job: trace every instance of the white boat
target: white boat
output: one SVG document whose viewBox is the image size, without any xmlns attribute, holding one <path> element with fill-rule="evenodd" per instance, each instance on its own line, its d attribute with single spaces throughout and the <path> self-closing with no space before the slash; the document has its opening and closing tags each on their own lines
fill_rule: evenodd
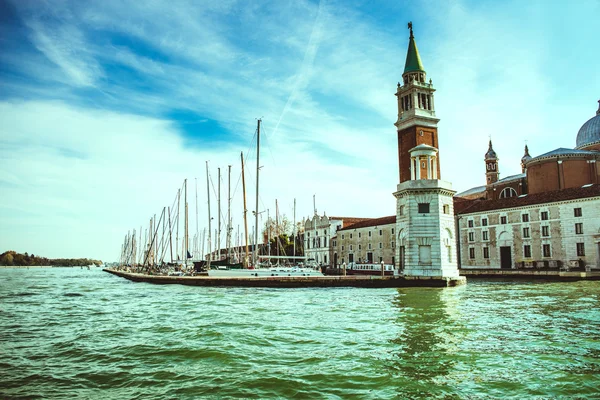
<svg viewBox="0 0 600 400">
<path fill-rule="evenodd" d="M 270 268 L 248 269 L 222 270 L 208 270 L 208 277 L 268 277 L 272 276 L 283 277 L 287 276 L 300 277 L 313 277 L 324 276 L 322 273 L 316 270 L 308 268 L 286 268 L 283 267 L 279 268 Z"/>
<path fill-rule="evenodd" d="M 367 263 L 360 263 L 350 262 L 346 268 L 346 275 L 381 275 L 381 269 L 383 265 L 385 275 L 397 275 L 398 272 L 393 265 L 389 264 Z"/>
</svg>

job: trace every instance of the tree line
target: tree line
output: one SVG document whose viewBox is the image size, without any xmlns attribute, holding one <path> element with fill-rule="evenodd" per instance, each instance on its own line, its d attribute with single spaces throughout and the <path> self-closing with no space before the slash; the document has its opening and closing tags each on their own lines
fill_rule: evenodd
<svg viewBox="0 0 600 400">
<path fill-rule="evenodd" d="M 33 254 L 30 255 L 26 252 L 23 254 L 10 250 L 0 254 L 0 266 L 65 266 L 69 267 L 76 266 L 98 265 L 102 264 L 102 261 L 85 258 L 66 259 L 66 258 L 51 259 L 44 257 L 37 256 Z"/>
<path fill-rule="evenodd" d="M 301 222 L 296 223 L 295 236 L 293 233 L 294 224 L 284 214 L 277 218 L 269 217 L 264 225 L 262 233 L 264 241 L 270 245 L 270 255 L 274 256 L 278 254 L 278 247 L 280 256 L 304 256 L 303 232 L 305 228 Z M 296 242 L 294 254 L 294 241 Z"/>
</svg>

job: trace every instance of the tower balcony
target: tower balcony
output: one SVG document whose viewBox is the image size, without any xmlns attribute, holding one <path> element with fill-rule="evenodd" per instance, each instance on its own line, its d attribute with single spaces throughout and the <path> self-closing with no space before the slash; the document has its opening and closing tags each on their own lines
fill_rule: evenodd
<svg viewBox="0 0 600 400">
<path fill-rule="evenodd" d="M 398 84 L 396 95 L 397 95 L 402 92 L 405 92 L 413 88 L 424 89 L 428 90 L 429 91 L 434 93 L 435 89 L 431 83 L 423 82 L 416 81 L 416 80 L 403 85 Z"/>
</svg>

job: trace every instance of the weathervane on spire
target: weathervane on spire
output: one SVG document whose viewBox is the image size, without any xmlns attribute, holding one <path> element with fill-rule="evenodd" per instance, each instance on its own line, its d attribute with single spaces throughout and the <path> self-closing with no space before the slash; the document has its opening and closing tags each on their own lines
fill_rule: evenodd
<svg viewBox="0 0 600 400">
<path fill-rule="evenodd" d="M 408 28 L 410 31 L 410 37 L 413 38 L 412 22 L 411 20 L 408 24 Z"/>
</svg>

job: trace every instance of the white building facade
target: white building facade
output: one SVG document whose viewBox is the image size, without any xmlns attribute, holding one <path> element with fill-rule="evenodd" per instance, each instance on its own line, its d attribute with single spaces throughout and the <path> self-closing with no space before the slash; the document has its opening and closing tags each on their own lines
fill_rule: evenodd
<svg viewBox="0 0 600 400">
<path fill-rule="evenodd" d="M 582 188 L 561 190 L 553 195 L 554 201 L 544 201 L 548 196 L 544 194 L 527 196 L 514 199 L 508 207 L 498 209 L 495 203 L 482 202 L 460 213 L 457 218 L 460 237 L 461 268 L 501 268 L 505 269 L 524 268 L 536 268 L 565 269 L 582 268 L 593 269 L 600 268 L 600 188 L 597 184 Z"/>
<path fill-rule="evenodd" d="M 307 263 L 318 265 L 320 266 L 333 265 L 334 261 L 332 257 L 334 253 L 332 246 L 332 240 L 336 235 L 337 231 L 346 225 L 365 220 L 363 218 L 341 217 L 329 217 L 326 215 L 320 216 L 316 214 L 311 218 L 307 218 L 304 223 L 304 250 Z"/>
<path fill-rule="evenodd" d="M 381 263 L 395 265 L 396 258 L 395 251 L 395 244 L 396 216 L 371 219 L 359 222 L 339 230 L 336 237 L 332 238 L 332 251 L 331 258 L 334 262 L 334 266 L 339 268 L 342 264 L 359 263 Z"/>
</svg>

